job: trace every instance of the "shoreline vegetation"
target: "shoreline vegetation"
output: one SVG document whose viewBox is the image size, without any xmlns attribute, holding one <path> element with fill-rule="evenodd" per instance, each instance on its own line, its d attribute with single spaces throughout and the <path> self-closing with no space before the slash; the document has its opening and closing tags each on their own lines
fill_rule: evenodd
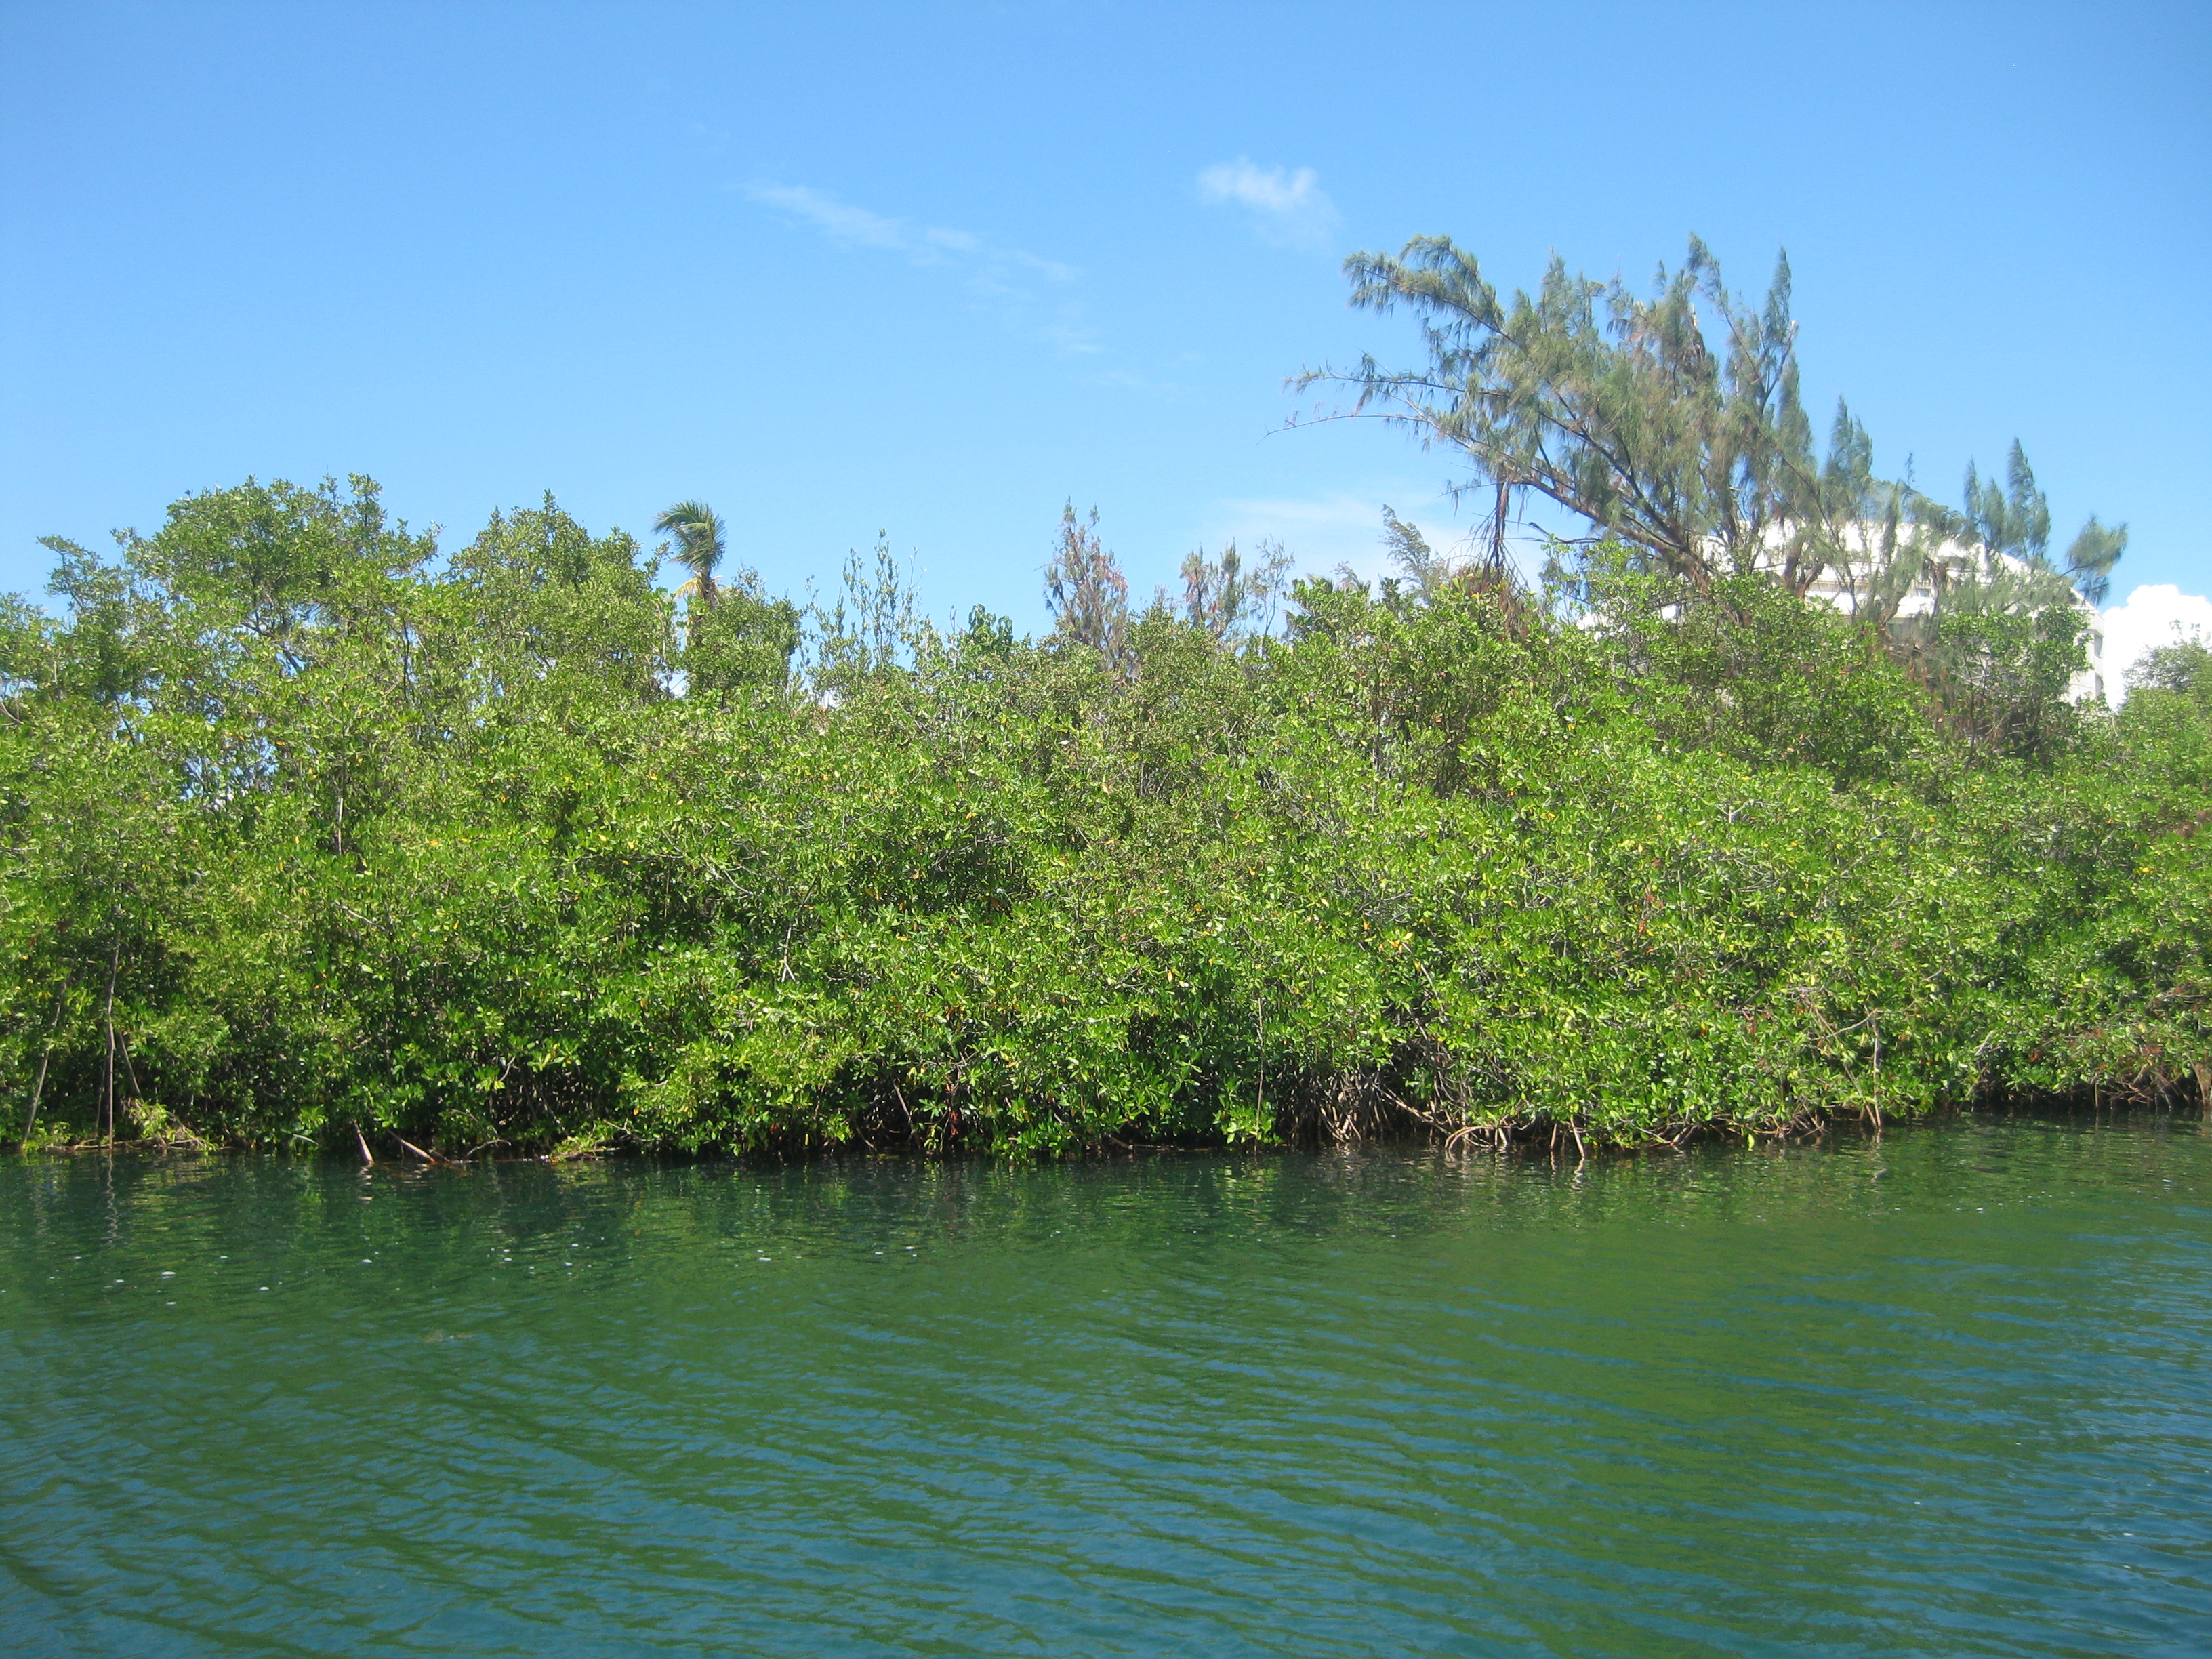
<svg viewBox="0 0 2212 1659">
<path fill-rule="evenodd" d="M 981 607 L 942 630 L 920 614 L 887 545 L 849 560 L 836 602 L 794 605 L 726 563 L 720 520 L 685 501 L 655 526 L 691 580 L 665 592 L 657 556 L 620 532 L 594 537 L 547 498 L 448 551 L 386 516 L 375 485 L 246 484 L 188 497 L 109 560 L 58 540 L 54 615 L 17 599 L 0 608 L 1 1070 L 10 1143 L 310 1146 L 360 1158 L 892 1148 L 1034 1155 L 1143 1143 L 1330 1142 L 1412 1132 L 1462 1146 L 1638 1146 L 2039 1097 L 2204 1103 L 2212 1083 L 2212 653 L 2183 643 L 2154 654 L 2120 710 L 2068 696 L 2085 662 L 2083 612 L 2124 541 L 2092 520 L 2060 568 L 2024 458 L 1954 512 L 1873 477 L 1865 435 L 1842 410 L 1825 460 L 1801 429 L 1784 271 L 1765 307 L 1731 311 L 1709 269 L 1644 302 L 1570 278 L 1493 313 L 1427 242 L 1399 262 L 1353 261 L 1361 302 L 1460 306 L 1458 324 L 1430 323 L 1428 378 L 1346 377 L 1461 456 L 1497 517 L 1491 550 L 1449 558 L 1392 515 L 1392 579 L 1291 579 L 1280 550 L 1190 556 L 1179 594 L 1135 605 L 1091 517 L 1067 511 L 1045 579 L 1056 628 L 1033 640 Z M 1532 491 L 1590 520 L 1531 585 L 1504 559 L 1507 516 Z M 1607 440 L 1592 411 L 1666 439 L 1607 474 L 1560 433 Z M 1541 384 L 1593 391 L 1547 413 L 1506 383 L 1551 329 Z M 1850 612 L 1804 596 L 1818 572 L 1865 567 L 1865 600 Z M 1670 293 L 1727 324 L 1725 349 L 1691 355 Z"/>
</svg>

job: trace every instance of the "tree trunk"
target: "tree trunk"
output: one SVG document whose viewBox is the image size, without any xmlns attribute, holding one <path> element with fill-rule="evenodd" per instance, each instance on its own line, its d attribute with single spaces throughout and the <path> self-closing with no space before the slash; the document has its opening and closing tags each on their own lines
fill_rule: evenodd
<svg viewBox="0 0 2212 1659">
<path fill-rule="evenodd" d="M 40 1062 L 31 1093 L 23 1139 L 27 1144 L 34 1127 L 42 1091 L 44 1079 L 48 1069 L 55 1032 L 65 1003 L 66 991 L 65 987 L 64 992 L 58 996 L 53 1017 L 50 1023 L 49 1036 L 42 1051 Z"/>
<path fill-rule="evenodd" d="M 105 998 L 104 1013 L 106 1042 L 104 1085 L 106 1143 L 112 1151 L 114 1135 L 114 1029 L 112 1017 L 113 997 L 119 959 L 119 939 L 112 946 L 111 971 Z"/>
</svg>

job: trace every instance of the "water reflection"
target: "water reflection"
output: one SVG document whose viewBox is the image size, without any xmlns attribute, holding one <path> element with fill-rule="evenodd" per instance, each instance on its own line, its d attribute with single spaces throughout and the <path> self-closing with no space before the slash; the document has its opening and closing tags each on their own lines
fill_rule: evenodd
<svg viewBox="0 0 2212 1659">
<path fill-rule="evenodd" d="M 2183 1652 L 2212 1621 L 2212 1147 L 2196 1120 L 1984 1121 L 1797 1147 L 1558 1164 L 1389 1151 L 1344 1155 L 1172 1155 L 1045 1168 L 847 1159 L 791 1167 L 502 1164 L 418 1173 L 279 1159 L 67 1159 L 0 1166 L 0 1621 L 33 1652 L 884 1653 L 1913 1652 Z"/>
</svg>

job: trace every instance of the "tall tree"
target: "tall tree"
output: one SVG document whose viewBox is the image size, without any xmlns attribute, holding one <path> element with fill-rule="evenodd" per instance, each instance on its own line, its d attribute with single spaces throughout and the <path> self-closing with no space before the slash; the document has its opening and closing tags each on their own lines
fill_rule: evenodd
<svg viewBox="0 0 2212 1659">
<path fill-rule="evenodd" d="M 1275 605 L 1285 590 L 1292 559 L 1279 541 L 1268 537 L 1259 543 L 1255 561 L 1246 565 L 1233 541 L 1215 558 L 1209 559 L 1200 548 L 1186 556 L 1179 571 L 1184 583 L 1182 610 L 1184 620 L 1207 631 L 1217 640 L 1224 640 L 1253 623 L 1264 632 L 1271 627 Z M 1156 603 L 1166 608 L 1165 592 L 1161 590 Z"/>
<path fill-rule="evenodd" d="M 1125 667 L 1128 658 L 1129 616 L 1127 580 L 1111 551 L 1105 549 L 1097 532 L 1099 514 L 1094 506 L 1086 522 L 1075 513 L 1071 500 L 1065 505 L 1055 550 L 1045 569 L 1045 592 L 1057 633 L 1100 653 L 1110 668 Z"/>
<path fill-rule="evenodd" d="M 679 597 L 695 600 L 703 609 L 711 609 L 719 592 L 715 575 L 726 554 L 725 526 L 719 516 L 705 502 L 690 499 L 671 505 L 654 521 L 654 531 L 674 538 L 673 557 L 690 573 L 690 579 L 678 590 Z"/>
<path fill-rule="evenodd" d="M 2107 527 L 2093 514 L 2068 549 L 2062 565 L 2050 557 L 2051 517 L 2048 502 L 2017 438 L 2008 453 L 2004 480 L 1980 478 L 1976 465 L 1970 460 L 1964 482 L 1964 512 L 1958 514 L 1923 499 L 1915 501 L 1917 517 L 1940 534 L 1990 556 L 2016 560 L 2035 575 L 2062 574 L 2093 605 L 2101 604 L 2108 593 L 2112 570 L 2124 553 L 2129 535 L 2125 525 Z"/>
<path fill-rule="evenodd" d="M 1359 252 L 1345 262 L 1354 306 L 1385 313 L 1404 305 L 1419 318 L 1429 360 L 1417 369 L 1386 369 L 1368 355 L 1351 371 L 1310 370 L 1297 385 L 1334 384 L 1352 393 L 1345 416 L 1376 416 L 1462 456 L 1469 471 L 1457 489 L 1493 492 L 1492 544 L 1499 550 L 1512 496 L 1532 490 L 1634 548 L 1703 593 L 1723 573 L 1763 568 L 1799 594 L 1831 575 L 1852 590 L 1862 613 L 1885 618 L 1944 540 L 2021 560 L 2034 573 L 2058 571 L 2049 556 L 2050 511 L 2016 443 L 2002 483 L 1970 473 L 1963 515 L 1875 475 L 1869 434 L 1839 399 L 1826 456 L 1817 457 L 1800 392 L 1789 261 L 1782 255 L 1763 304 L 1729 292 L 1712 253 L 1694 236 L 1680 269 L 1660 268 L 1650 295 L 1571 273 L 1555 255 L 1537 292 L 1502 299 L 1474 257 L 1444 237 L 1419 237 L 1395 255 Z M 2093 518 L 2069 549 L 2063 571 L 2093 603 L 2102 599 L 2125 542 L 2125 526 L 2105 527 Z"/>
<path fill-rule="evenodd" d="M 1431 598 L 1449 582 L 1452 572 L 1449 561 L 1436 554 L 1416 524 L 1401 520 L 1387 502 L 1382 508 L 1384 523 L 1382 542 L 1389 556 L 1425 599 Z"/>
<path fill-rule="evenodd" d="M 1717 574 L 1775 556 L 1785 582 L 1802 592 L 1832 558 L 1801 509 L 1821 479 L 1800 398 L 1787 257 L 1780 260 L 1763 307 L 1728 293 L 1712 254 L 1694 237 L 1680 270 L 1661 269 L 1650 298 L 1571 273 L 1555 256 L 1538 293 L 1502 301 L 1472 256 L 1443 236 L 1412 240 L 1400 255 L 1358 253 L 1346 262 L 1354 306 L 1384 313 L 1405 305 L 1419 316 L 1430 361 L 1415 370 L 1385 370 L 1370 355 L 1352 371 L 1312 370 L 1299 384 L 1338 383 L 1354 393 L 1350 414 L 1376 414 L 1464 457 L 1472 475 L 1460 488 L 1495 491 L 1494 517 L 1502 526 L 1515 494 L 1532 490 L 1639 549 L 1704 590 Z M 1723 340 L 1708 342 L 1700 307 L 1718 323 Z"/>
</svg>

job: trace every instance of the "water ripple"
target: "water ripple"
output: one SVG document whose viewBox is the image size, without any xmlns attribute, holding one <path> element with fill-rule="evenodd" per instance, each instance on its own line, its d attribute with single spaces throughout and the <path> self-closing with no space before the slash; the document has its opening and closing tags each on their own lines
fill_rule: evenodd
<svg viewBox="0 0 2212 1659">
<path fill-rule="evenodd" d="M 1179 1157 L 1066 1168 L 981 1168 L 855 1160 L 774 1170 L 639 1164 L 396 1176 L 276 1160 L 0 1165 L 0 1620 L 20 1653 L 1250 1655 L 1778 1653 L 2182 1654 L 2212 1621 L 2212 1146 L 2200 1127 L 2142 1121 L 1967 1123 L 1807 1152 L 1722 1152 L 1570 1170 L 1408 1157 Z"/>
</svg>

